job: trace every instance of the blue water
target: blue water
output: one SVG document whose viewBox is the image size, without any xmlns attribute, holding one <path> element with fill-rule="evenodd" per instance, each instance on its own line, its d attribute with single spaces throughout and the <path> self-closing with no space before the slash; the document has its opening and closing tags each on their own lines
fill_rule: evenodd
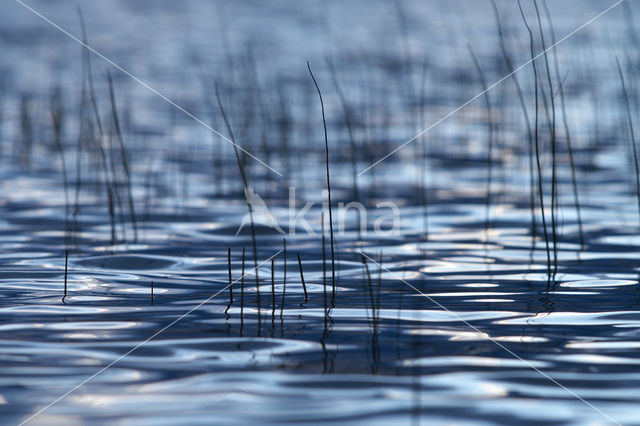
<svg viewBox="0 0 640 426">
<path fill-rule="evenodd" d="M 27 3 L 51 24 L 17 2 L 6 0 L 0 18 L 0 298 L 0 421 L 4 424 L 393 424 L 640 424 L 639 215 L 632 142 L 616 56 L 623 70 L 633 125 L 638 116 L 638 12 L 633 1 L 618 6 L 562 42 L 546 57 L 554 90 L 556 162 L 554 178 L 551 99 L 544 55 L 535 61 L 539 77 L 539 149 L 549 252 L 545 240 L 535 160 L 513 78 L 507 78 L 486 93 L 474 100 L 373 168 L 368 167 L 484 90 L 468 46 L 473 49 L 487 86 L 508 75 L 490 1 L 217 2 L 33 1 Z M 272 216 L 257 216 L 255 258 L 250 225 L 237 232 L 248 210 L 233 146 L 206 126 L 230 137 L 215 96 L 216 83 L 237 144 L 273 169 L 240 152 L 249 185 L 264 202 Z M 613 4 L 613 0 L 578 3 L 548 2 L 556 42 Z M 515 2 L 497 1 L 507 49 L 515 68 L 530 60 L 528 35 Z M 322 91 L 327 118 L 334 232 L 335 287 L 332 278 L 322 115 L 307 60 Z M 530 63 L 517 73 L 531 126 L 535 123 L 534 67 Z M 83 64 L 83 47 L 51 23 L 82 40 L 77 4 L 82 11 L 91 51 Z M 107 71 L 112 77 L 124 149 L 120 145 L 110 105 Z M 361 230 L 354 209 L 341 217 L 338 206 L 357 201 L 366 209 L 366 226 Z M 522 2 L 535 38 L 535 53 L 542 51 L 533 2 Z M 553 42 L 542 1 L 538 3 L 547 47 Z M 309 202 L 305 224 L 289 220 Z M 58 148 L 51 108 L 62 125 Z M 531 170 L 534 184 L 534 226 L 532 231 Z M 297 260 L 299 254 L 306 286 L 306 297 Z M 67 294 L 63 301 L 67 252 Z M 267 225 L 274 220 L 286 235 Z M 234 286 L 230 302 L 229 265 Z"/>
</svg>

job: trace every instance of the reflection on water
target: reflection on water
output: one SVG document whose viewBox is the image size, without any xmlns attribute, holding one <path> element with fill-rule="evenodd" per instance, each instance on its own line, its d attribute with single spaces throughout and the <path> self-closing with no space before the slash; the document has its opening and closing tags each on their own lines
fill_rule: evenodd
<svg viewBox="0 0 640 426">
<path fill-rule="evenodd" d="M 33 419 L 29 424 L 248 424 L 321 423 L 604 424 L 612 420 L 567 392 L 567 388 L 622 424 L 638 424 L 640 320 L 638 210 L 626 110 L 612 46 L 616 46 L 628 87 L 632 120 L 638 116 L 636 12 L 625 5 L 611 11 L 535 63 L 541 77 L 536 87 L 532 65 L 517 72 L 530 126 L 534 124 L 537 86 L 540 181 L 515 82 L 509 78 L 489 92 L 490 110 L 482 96 L 374 168 L 353 176 L 482 90 L 481 78 L 466 44 L 471 45 L 487 84 L 508 74 L 491 3 L 406 1 L 395 2 L 149 2 L 81 2 L 89 44 L 219 131 L 228 134 L 216 101 L 216 83 L 238 143 L 285 175 L 281 178 L 245 155 L 239 154 L 250 184 L 288 234 L 284 257 L 283 235 L 266 226 L 255 227 L 257 262 L 249 225 L 237 232 L 247 209 L 233 147 L 93 55 L 88 65 L 78 45 L 18 4 L 7 4 L 0 20 L 0 154 L 0 363 L 0 415 L 3 424 L 20 423 L 107 365 L 114 364 Z M 326 186 L 320 107 L 305 66 L 309 59 L 323 92 L 327 116 L 334 204 L 361 201 L 369 213 L 364 233 L 351 215 L 336 240 L 336 288 L 332 288 L 330 260 L 323 262 L 321 190 Z M 599 0 L 567 5 L 539 1 L 547 47 L 552 37 L 546 7 L 558 40 L 610 5 Z M 498 1 L 506 50 L 515 67 L 529 60 L 529 38 L 515 2 Z M 74 2 L 33 1 L 31 6 L 75 35 L 80 33 Z M 390 201 L 401 208 L 397 235 L 374 234 L 378 203 Z M 290 227 L 289 187 L 296 187 L 296 210 L 313 201 L 305 215 L 314 235 Z M 534 32 L 536 53 L 542 50 L 533 2 L 524 1 L 525 13 Z M 119 123 L 116 128 L 105 71 L 111 72 Z M 329 229 L 325 224 L 326 256 L 330 256 Z M 65 278 L 65 247 L 69 247 L 68 272 Z M 229 247 L 233 294 L 229 293 Z"/>
</svg>

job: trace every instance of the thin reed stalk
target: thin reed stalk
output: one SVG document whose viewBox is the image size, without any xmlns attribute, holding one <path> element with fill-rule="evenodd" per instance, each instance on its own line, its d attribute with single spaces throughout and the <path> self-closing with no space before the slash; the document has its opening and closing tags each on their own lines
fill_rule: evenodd
<svg viewBox="0 0 640 426">
<path fill-rule="evenodd" d="M 357 174 L 356 155 L 357 150 L 354 133 L 353 124 L 353 114 L 339 83 L 335 69 L 332 62 L 327 57 L 326 60 L 333 82 L 335 88 L 341 103 L 343 110 L 345 123 L 349 135 L 350 151 L 350 156 L 352 171 L 352 185 L 355 201 L 360 201 L 360 198 L 358 188 Z M 360 226 L 358 226 L 358 232 L 360 232 Z"/>
<path fill-rule="evenodd" d="M 65 220 L 68 220 L 68 218 L 70 207 L 70 202 L 68 188 L 68 177 L 64 153 L 63 140 L 63 132 L 64 110 L 62 103 L 62 95 L 59 87 L 55 89 L 55 90 L 51 98 L 51 115 L 54 132 L 54 140 L 57 152 L 60 158 L 63 181 L 65 204 Z"/>
<path fill-rule="evenodd" d="M 233 283 L 232 278 L 231 255 L 231 249 L 229 246 L 228 251 L 228 279 L 229 283 L 228 287 L 229 291 L 229 302 L 224 312 L 226 314 L 227 314 L 233 302 L 233 291 L 232 287 Z"/>
<path fill-rule="evenodd" d="M 325 157 L 326 177 L 328 196 L 329 223 L 330 229 L 331 255 L 332 289 L 332 300 L 331 304 L 334 305 L 335 295 L 335 266 L 334 243 L 334 236 L 332 216 L 332 207 L 331 190 L 329 166 L 329 157 L 328 138 L 324 104 L 320 89 L 314 75 L 311 70 L 309 62 L 307 62 L 308 70 L 315 86 L 320 100 L 324 132 L 325 152 Z"/>
<path fill-rule="evenodd" d="M 376 306 L 374 294 L 373 285 L 369 268 L 367 262 L 366 257 L 363 253 L 361 257 L 365 271 L 367 279 L 369 301 L 371 309 L 371 325 L 372 329 L 371 340 L 372 369 L 372 373 L 375 373 L 376 369 L 377 361 L 377 319 Z"/>
<path fill-rule="evenodd" d="M 283 260 L 284 264 L 283 269 L 283 284 L 282 297 L 280 313 L 280 318 L 282 321 L 283 317 L 283 312 L 285 303 L 286 289 L 287 267 L 287 258 L 286 243 L 286 239 L 283 239 Z"/>
<path fill-rule="evenodd" d="M 547 259 L 547 270 L 549 277 L 551 274 L 551 255 L 544 202 L 542 171 L 539 138 L 539 100 L 538 75 L 537 66 L 535 60 L 535 51 L 533 34 L 525 15 L 520 0 L 517 0 L 519 9 L 522 19 L 529 35 L 530 53 L 534 75 L 535 114 L 534 125 L 534 140 L 536 163 L 537 170 L 538 190 L 540 203 L 540 207 Z"/>
<path fill-rule="evenodd" d="M 271 317 L 272 323 L 271 321 L 272 330 L 272 332 L 274 327 L 275 321 L 276 302 L 275 293 L 275 285 L 274 272 L 275 260 L 273 257 L 271 260 L 271 285 L 272 307 L 272 313 Z"/>
<path fill-rule="evenodd" d="M 484 93 L 485 106 L 487 111 L 488 139 L 487 162 L 488 165 L 486 185 L 485 218 L 485 248 L 489 241 L 491 228 L 490 213 L 492 198 L 493 156 L 494 134 L 494 129 L 492 115 L 492 105 L 488 90 L 487 82 L 484 73 L 474 52 L 470 44 L 468 47 L 469 51 L 478 72 L 480 80 Z"/>
<path fill-rule="evenodd" d="M 616 55 L 616 61 L 622 86 L 623 95 L 625 102 L 628 126 L 630 135 L 631 148 L 634 164 L 635 178 L 637 201 L 639 216 L 640 214 L 640 166 L 638 160 L 638 156 L 634 128 L 632 119 L 630 102 L 625 81 L 624 74 L 622 71 L 618 57 Z"/>
<path fill-rule="evenodd" d="M 108 71 L 107 74 L 111 109 L 113 122 L 117 139 L 119 143 L 120 157 L 125 176 L 126 188 L 127 193 L 126 193 L 130 218 L 134 234 L 134 243 L 138 243 L 138 230 L 135 209 L 132 192 L 131 175 L 127 150 L 126 150 L 120 124 L 120 122 L 115 99 L 113 83 L 111 75 Z"/>
<path fill-rule="evenodd" d="M 304 278 L 302 264 L 301 260 L 300 255 L 301 254 L 297 253 L 297 257 L 299 268 L 300 276 L 303 289 L 304 295 L 305 298 L 304 303 L 308 303 L 308 295 L 306 285 Z"/>
<path fill-rule="evenodd" d="M 322 241 L 323 277 L 323 291 L 324 313 L 324 318 L 325 328 L 326 330 L 327 316 L 327 279 L 326 256 L 326 249 L 324 219 L 324 210 L 321 213 L 321 231 Z"/>
<path fill-rule="evenodd" d="M 95 94 L 93 78 L 89 51 L 87 47 L 87 35 L 82 12 L 78 6 L 77 10 L 81 26 L 82 40 L 85 46 L 83 49 L 83 69 L 88 88 L 89 103 L 92 108 L 97 129 L 97 137 L 95 142 L 99 154 L 105 188 L 107 194 L 108 208 L 111 230 L 111 245 L 115 244 L 116 238 L 116 231 L 114 202 L 115 200 L 114 187 L 107 164 L 107 158 L 103 142 L 104 136 L 104 132 L 98 108 Z"/>
<path fill-rule="evenodd" d="M 551 173 L 551 220 L 554 261 L 553 266 L 553 275 L 557 274 L 558 264 L 558 244 L 557 221 L 556 217 L 557 213 L 557 206 L 558 200 L 557 171 L 556 120 L 556 110 L 555 105 L 553 84 L 550 72 L 550 68 L 543 29 L 537 0 L 533 0 L 540 36 L 541 46 L 543 53 L 551 107 L 551 127 L 550 131 L 552 164 Z"/>
<path fill-rule="evenodd" d="M 580 250 L 584 250 L 585 245 L 581 207 L 579 196 L 578 185 L 577 172 L 575 163 L 573 146 L 569 124 L 566 109 L 566 103 L 563 86 L 560 77 L 557 49 L 554 49 L 552 53 L 555 67 L 556 80 L 558 81 L 563 125 L 566 137 L 567 146 L 567 150 L 569 158 L 573 191 L 574 204 L 576 212 L 579 235 Z M 555 30 L 553 24 L 546 0 L 543 0 L 543 5 L 549 26 L 552 46 L 556 44 Z"/>
<path fill-rule="evenodd" d="M 240 295 L 240 335 L 242 335 L 244 323 L 244 295 L 245 261 L 245 247 L 243 247 L 242 256 L 241 276 Z"/>
<path fill-rule="evenodd" d="M 523 91 L 518 78 L 510 55 L 505 44 L 505 38 L 501 19 L 495 0 L 491 0 L 497 25 L 501 52 L 511 79 L 515 86 L 519 103 L 525 123 L 527 133 L 529 160 L 530 212 L 530 218 L 531 222 L 530 229 L 532 240 L 532 244 L 535 244 L 536 235 L 535 200 L 534 146 L 533 135 L 528 111 Z"/>
<path fill-rule="evenodd" d="M 255 230 L 255 226 L 253 214 L 253 207 L 249 201 L 249 189 L 248 182 L 244 167 L 239 154 L 236 141 L 220 97 L 217 83 L 215 83 L 215 91 L 218 104 L 233 145 L 235 155 L 243 183 L 250 219 L 250 225 L 252 240 L 255 277 L 256 288 L 257 306 L 258 336 L 261 336 L 261 309 L 260 292 L 258 268 L 257 255 L 257 248 Z"/>
<path fill-rule="evenodd" d="M 64 280 L 64 291 L 62 299 L 62 302 L 65 303 L 65 299 L 67 296 L 67 288 L 68 268 L 68 261 L 69 249 L 65 250 L 65 259 Z"/>
</svg>

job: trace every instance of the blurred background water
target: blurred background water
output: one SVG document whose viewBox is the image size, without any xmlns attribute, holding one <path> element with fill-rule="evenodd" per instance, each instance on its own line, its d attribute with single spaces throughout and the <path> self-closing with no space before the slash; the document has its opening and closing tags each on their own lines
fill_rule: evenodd
<svg viewBox="0 0 640 426">
<path fill-rule="evenodd" d="M 624 1 L 535 61 L 529 64 L 450 116 L 451 112 L 531 59 L 530 37 L 515 1 L 450 1 L 230 2 L 218 1 L 32 1 L 25 4 L 80 40 L 82 11 L 88 45 L 159 93 L 149 90 L 17 2 L 5 0 L 0 17 L 0 341 L 0 414 L 3 424 L 281 424 L 285 423 L 422 424 L 639 424 L 640 346 L 637 159 L 632 133 L 638 117 L 638 1 Z M 616 3 L 612 1 L 526 1 L 522 2 L 536 55 Z M 279 173 L 240 152 L 248 182 L 286 232 L 286 257 L 281 234 L 265 225 L 256 225 L 256 260 L 250 226 L 235 235 L 247 208 L 233 146 L 202 124 L 230 137 L 216 98 L 217 88 L 237 143 Z M 307 62 L 315 74 L 325 102 L 335 229 L 335 289 L 332 284 L 328 219 L 325 202 L 325 262 L 321 237 L 325 164 L 322 114 Z M 386 201 L 399 207 L 397 233 L 375 233 L 374 224 L 390 212 L 377 205 Z M 367 208 L 364 232 L 354 212 L 338 218 L 337 205 L 357 201 Z M 298 212 L 313 202 L 305 216 L 313 232 L 289 226 L 291 197 Z M 437 121 L 434 127 L 373 168 L 368 167 Z M 88 378 L 92 378 L 35 417 L 31 417 Z M 230 248 L 233 301 L 227 289 Z M 68 256 L 67 295 L 63 303 L 66 252 Z M 203 122 L 170 105 L 160 93 Z M 307 296 L 301 282 L 297 254 L 301 260 Z M 246 251 L 242 297 L 243 247 Z"/>
</svg>

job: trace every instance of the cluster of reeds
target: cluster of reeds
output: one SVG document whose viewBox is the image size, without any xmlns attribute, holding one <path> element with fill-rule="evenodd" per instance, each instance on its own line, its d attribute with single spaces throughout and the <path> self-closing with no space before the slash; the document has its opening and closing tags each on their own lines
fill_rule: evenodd
<svg viewBox="0 0 640 426">
<path fill-rule="evenodd" d="M 224 128 L 228 141 L 214 133 L 205 159 L 211 178 L 211 197 L 236 199 L 244 193 L 249 216 L 258 336 L 261 332 L 265 306 L 271 306 L 271 331 L 285 315 L 287 280 L 287 240 L 283 242 L 284 275 L 281 294 L 277 303 L 275 269 L 277 259 L 271 259 L 271 300 L 263 300 L 264 279 L 259 276 L 260 249 L 249 191 L 257 187 L 266 198 L 282 201 L 285 186 L 305 183 L 306 158 L 319 154 L 324 158 L 323 183 L 327 191 L 327 209 L 322 211 L 318 255 L 322 255 L 324 327 L 325 335 L 331 324 L 331 309 L 335 308 L 341 253 L 334 234 L 333 206 L 337 196 L 366 203 L 388 195 L 375 166 L 363 174 L 358 172 L 392 150 L 398 143 L 392 125 L 418 133 L 408 154 L 399 152 L 390 162 L 415 165 L 416 175 L 412 193 L 424 216 L 420 243 L 429 240 L 428 207 L 439 200 L 428 184 L 430 166 L 472 157 L 470 130 L 477 120 L 487 132 L 479 162 L 487 169 L 481 180 L 484 217 L 483 226 L 485 247 L 489 247 L 497 221 L 492 209 L 511 196 L 526 202 L 532 253 L 543 242 L 547 276 L 554 278 L 561 268 L 563 242 L 577 241 L 581 251 L 588 247 L 581 187 L 581 166 L 594 158 L 586 154 L 598 149 L 605 132 L 596 116 L 590 147 L 570 121 L 569 69 L 564 67 L 556 47 L 558 40 L 546 0 L 517 1 L 522 25 L 516 28 L 506 25 L 496 4 L 492 1 L 500 55 L 495 64 L 487 64 L 471 44 L 468 51 L 475 73 L 459 76 L 460 96 L 481 91 L 480 119 L 461 113 L 455 118 L 463 142 L 435 150 L 426 138 L 427 116 L 436 115 L 435 101 L 429 98 L 428 60 L 415 55 L 411 43 L 409 19 L 400 2 L 395 3 L 399 29 L 399 56 L 391 72 L 376 63 L 376 56 L 363 54 L 341 67 L 339 57 L 327 57 L 325 78 L 307 64 L 308 77 L 293 82 L 263 75 L 256 56 L 256 44 L 248 43 L 244 52 L 226 54 L 229 73 L 216 79 L 201 71 L 203 115 L 209 118 L 211 128 Z M 143 158 L 149 164 L 183 159 L 179 179 L 141 163 L 143 159 L 132 154 L 131 145 L 137 140 L 150 141 L 130 130 L 132 111 L 122 107 L 113 75 L 94 72 L 89 48 L 82 51 L 82 72 L 78 99 L 72 99 L 74 93 L 55 86 L 46 100 L 47 135 L 60 166 L 65 208 L 65 279 L 63 302 L 67 296 L 67 274 L 70 249 L 81 240 L 82 215 L 90 209 L 87 195 L 93 196 L 93 205 L 104 209 L 110 245 L 141 239 L 140 200 L 136 200 L 137 178 L 145 170 L 145 218 L 152 209 L 152 188 L 165 178 L 188 206 L 190 176 L 198 169 L 199 152 L 175 145 L 163 151 L 164 158 Z M 621 94 L 618 104 L 626 125 L 613 136 L 629 144 L 631 179 L 640 215 L 640 174 L 634 118 L 639 111 L 636 57 L 626 52 L 616 59 Z M 37 98 L 25 92 L 17 98 L 16 133 L 11 159 L 27 170 L 32 167 L 36 150 L 41 149 Z M 512 152 L 526 157 L 528 187 L 517 194 L 505 193 L 506 157 Z M 367 263 L 362 259 L 374 338 L 378 332 L 376 291 Z M 561 209 L 574 209 L 577 231 L 570 235 L 563 226 Z M 229 300 L 225 315 L 239 302 L 232 289 L 232 252 L 229 248 Z M 350 179 L 335 192 L 335 165 L 346 167 Z M 630 8 L 625 16 L 634 48 L 640 48 Z M 304 299 L 301 306 L 309 302 L 301 255 L 296 253 Z M 518 49 L 525 46 L 531 71 L 520 73 Z M 241 329 L 244 319 L 246 291 L 243 271 L 239 296 Z M 505 131 L 517 113 L 518 137 L 511 141 Z M 255 155 L 282 172 L 283 178 L 252 159 Z M 595 113 L 603 108 L 595 90 L 591 96 Z M 505 71 L 508 83 L 492 84 L 499 71 Z M 169 126 L 182 125 L 175 111 Z M 89 43 L 80 13 L 83 43 Z M 402 96 L 388 96 L 391 91 L 401 92 Z M 330 95 L 336 102 L 324 104 Z M 245 270 L 245 248 L 241 268 Z M 318 131 L 321 117 L 324 131 Z M 438 135 L 435 125 L 430 136 Z"/>
</svg>

